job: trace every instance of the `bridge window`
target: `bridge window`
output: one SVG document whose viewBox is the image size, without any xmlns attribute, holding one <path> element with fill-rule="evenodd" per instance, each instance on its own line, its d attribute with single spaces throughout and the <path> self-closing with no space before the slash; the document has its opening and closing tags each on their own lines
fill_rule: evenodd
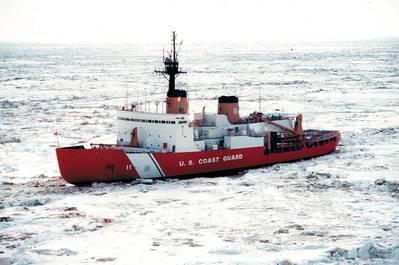
<svg viewBox="0 0 399 265">
<path fill-rule="evenodd" d="M 131 118 L 117 117 L 118 120 L 122 120 L 136 122 L 149 123 L 153 123 L 170 124 L 176 124 L 176 121 L 157 120 L 149 120 L 143 119 Z M 187 123 L 187 121 L 179 121 L 178 123 L 180 124 Z"/>
</svg>

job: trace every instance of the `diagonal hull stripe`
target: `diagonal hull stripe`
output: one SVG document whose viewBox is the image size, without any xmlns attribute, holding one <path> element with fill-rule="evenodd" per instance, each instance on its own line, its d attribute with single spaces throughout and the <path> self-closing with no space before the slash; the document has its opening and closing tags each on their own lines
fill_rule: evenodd
<svg viewBox="0 0 399 265">
<path fill-rule="evenodd" d="M 163 177 L 155 162 L 152 160 L 151 156 L 147 153 L 127 153 L 127 155 L 133 166 L 136 170 L 140 178 L 158 178 Z"/>
<path fill-rule="evenodd" d="M 165 177 L 165 175 L 158 163 L 151 153 L 149 153 L 149 155 L 154 164 L 162 177 Z"/>
</svg>

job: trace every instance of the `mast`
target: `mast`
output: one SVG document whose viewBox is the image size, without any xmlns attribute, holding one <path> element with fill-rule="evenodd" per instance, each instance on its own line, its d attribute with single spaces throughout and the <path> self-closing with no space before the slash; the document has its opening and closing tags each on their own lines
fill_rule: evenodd
<svg viewBox="0 0 399 265">
<path fill-rule="evenodd" d="M 173 61 L 176 62 L 176 47 L 175 43 L 176 39 L 176 34 L 174 30 L 172 33 L 173 52 Z"/>
<path fill-rule="evenodd" d="M 169 82 L 169 86 L 167 96 L 170 97 L 182 97 L 186 96 L 186 91 L 182 90 L 176 90 L 175 87 L 175 81 L 177 76 L 182 73 L 187 73 L 185 72 L 180 70 L 179 67 L 178 59 L 178 55 L 176 52 L 176 34 L 174 30 L 172 33 L 172 49 L 168 56 L 164 57 L 163 60 L 164 65 L 164 69 L 161 71 L 156 70 L 155 72 L 158 73 L 162 74 L 168 81 Z"/>
</svg>

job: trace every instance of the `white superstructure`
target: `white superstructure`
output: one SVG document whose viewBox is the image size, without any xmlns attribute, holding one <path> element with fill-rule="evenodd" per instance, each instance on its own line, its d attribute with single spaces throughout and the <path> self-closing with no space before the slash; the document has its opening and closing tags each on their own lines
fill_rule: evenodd
<svg viewBox="0 0 399 265">
<path fill-rule="evenodd" d="M 131 141 L 131 136 L 133 129 L 137 128 L 137 132 L 139 147 L 156 151 L 174 152 L 191 151 L 199 150 L 194 146 L 193 137 L 193 128 L 189 126 L 189 116 L 186 114 L 172 114 L 158 113 L 142 112 L 126 110 L 122 110 L 117 112 L 118 144 L 129 144 Z"/>
<path fill-rule="evenodd" d="M 293 118 L 287 115 L 273 116 L 273 124 L 262 121 L 259 122 L 251 121 L 251 117 L 245 118 L 241 122 L 232 124 L 227 120 L 227 115 L 212 113 L 196 113 L 194 116 L 194 121 L 190 122 L 188 114 L 175 114 L 143 112 L 139 111 L 122 109 L 117 112 L 117 141 L 119 145 L 129 146 L 131 144 L 133 131 L 135 130 L 138 144 L 130 147 L 142 151 L 146 150 L 152 152 L 179 152 L 229 149 L 264 146 L 265 140 L 271 132 L 283 133 L 285 130 L 277 125 L 294 131 Z"/>
</svg>

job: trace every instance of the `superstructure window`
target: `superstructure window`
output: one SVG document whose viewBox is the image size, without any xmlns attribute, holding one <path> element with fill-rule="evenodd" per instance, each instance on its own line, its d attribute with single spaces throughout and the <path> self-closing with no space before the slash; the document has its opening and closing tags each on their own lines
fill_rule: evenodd
<svg viewBox="0 0 399 265">
<path fill-rule="evenodd" d="M 117 117 L 118 120 L 130 121 L 134 122 L 151 123 L 171 124 L 175 124 L 177 122 L 173 121 L 157 120 L 151 120 L 139 119 L 133 118 Z M 179 121 L 179 124 L 186 123 L 188 122 L 186 121 Z"/>
</svg>

